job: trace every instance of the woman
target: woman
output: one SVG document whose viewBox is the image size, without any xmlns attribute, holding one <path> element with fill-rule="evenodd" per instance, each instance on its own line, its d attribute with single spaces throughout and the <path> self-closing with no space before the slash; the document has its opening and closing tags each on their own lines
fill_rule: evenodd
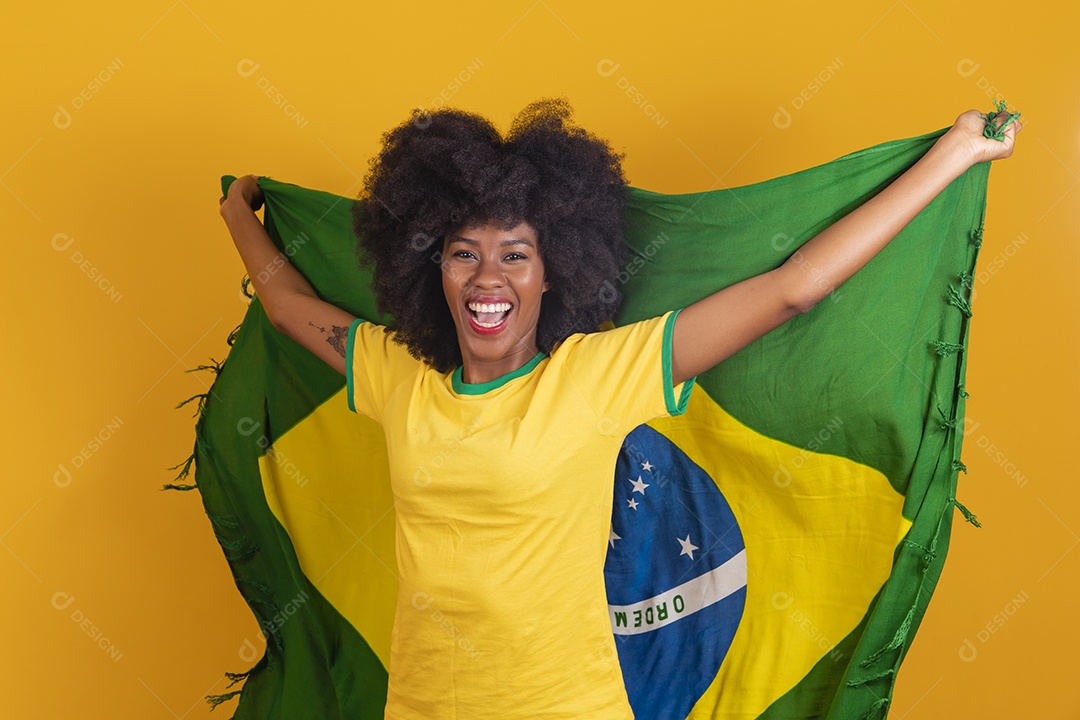
<svg viewBox="0 0 1080 720">
<path fill-rule="evenodd" d="M 570 124 L 566 102 L 543 100 L 525 109 L 504 139 L 485 119 L 452 109 L 413 119 L 387 134 L 353 214 L 363 261 L 373 264 L 378 308 L 395 319 L 384 329 L 319 300 L 309 283 L 279 255 L 254 213 L 262 201 L 254 175 L 235 181 L 220 208 L 272 324 L 346 376 L 348 405 L 385 426 L 397 521 L 396 549 L 400 586 L 393 630 L 386 718 L 631 718 L 609 623 L 602 570 L 609 537 L 612 471 L 623 437 L 638 424 L 683 411 L 696 376 L 816 303 L 861 268 L 947 185 L 974 163 L 1009 157 L 1019 122 L 1006 127 L 1004 142 L 983 138 L 984 116 L 966 111 L 921 160 L 879 194 L 811 240 L 781 267 L 723 289 L 679 311 L 605 332 L 594 331 L 618 309 L 617 274 L 626 261 L 621 229 L 626 184 L 618 156 L 604 141 Z"/>
</svg>

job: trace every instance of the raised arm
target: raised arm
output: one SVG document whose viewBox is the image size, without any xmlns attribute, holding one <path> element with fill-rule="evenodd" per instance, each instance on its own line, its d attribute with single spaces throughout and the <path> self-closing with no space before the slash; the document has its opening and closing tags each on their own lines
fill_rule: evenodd
<svg viewBox="0 0 1080 720">
<path fill-rule="evenodd" d="M 257 295 L 274 327 L 309 350 L 340 373 L 345 375 L 346 339 L 348 329 L 355 316 L 319 298 L 312 286 L 275 246 L 255 212 L 262 205 L 263 197 L 254 174 L 237 178 L 229 188 L 228 196 L 221 201 L 220 212 L 226 223 L 246 268 Z"/>
<path fill-rule="evenodd" d="M 940 192 L 975 163 L 1006 158 L 1012 154 L 1014 137 L 1021 127 L 1018 121 L 1006 126 L 1004 141 L 984 138 L 985 117 L 974 109 L 959 115 L 956 124 L 937 141 L 928 152 L 884 190 L 804 244 L 781 267 L 731 285 L 685 308 L 676 319 L 672 342 L 673 381 L 677 384 L 708 370 L 743 347 L 813 306 L 853 275 L 888 244 Z M 1008 116 L 1003 112 L 994 119 L 1000 126 Z"/>
</svg>

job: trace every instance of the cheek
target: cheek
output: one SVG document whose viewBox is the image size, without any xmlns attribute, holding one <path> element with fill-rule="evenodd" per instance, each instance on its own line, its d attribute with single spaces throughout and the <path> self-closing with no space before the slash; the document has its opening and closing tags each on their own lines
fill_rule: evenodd
<svg viewBox="0 0 1080 720">
<path fill-rule="evenodd" d="M 453 274 L 448 271 L 448 269 L 444 269 L 442 276 L 442 286 L 447 305 L 453 310 L 457 304 L 455 301 L 459 293 L 459 289 L 454 280 Z"/>
<path fill-rule="evenodd" d="M 551 284 L 547 278 L 546 271 L 541 267 L 539 274 L 539 284 L 541 289 L 541 293 L 546 292 L 551 289 Z"/>
</svg>

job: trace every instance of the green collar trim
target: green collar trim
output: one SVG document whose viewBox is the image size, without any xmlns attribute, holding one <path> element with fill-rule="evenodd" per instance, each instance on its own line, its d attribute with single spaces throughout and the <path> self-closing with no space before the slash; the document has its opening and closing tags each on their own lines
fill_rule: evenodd
<svg viewBox="0 0 1080 720">
<path fill-rule="evenodd" d="M 488 382 L 475 384 L 467 383 L 463 381 L 463 366 L 458 366 L 451 376 L 453 392 L 464 395 L 481 395 L 500 387 L 517 378 L 528 374 L 544 359 L 549 356 L 543 352 L 538 352 L 531 360 L 521 367 Z"/>
</svg>

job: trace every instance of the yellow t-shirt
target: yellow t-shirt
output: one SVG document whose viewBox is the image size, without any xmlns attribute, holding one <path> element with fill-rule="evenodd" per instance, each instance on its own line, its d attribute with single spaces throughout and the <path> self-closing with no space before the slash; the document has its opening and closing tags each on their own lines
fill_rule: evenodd
<svg viewBox="0 0 1080 720">
<path fill-rule="evenodd" d="M 676 312 L 612 330 L 568 337 L 548 356 L 542 353 L 521 368 L 487 384 L 464 384 L 460 369 L 442 374 L 414 358 L 379 326 L 358 319 L 350 326 L 347 344 L 347 391 L 349 407 L 379 421 L 385 429 L 396 514 L 396 555 L 400 585 L 392 634 L 386 719 L 467 720 L 520 718 L 622 720 L 633 717 L 624 687 L 608 612 L 603 570 L 609 540 L 614 466 L 623 440 L 631 429 L 657 417 L 684 412 L 694 380 L 671 386 L 671 338 Z"/>
</svg>

